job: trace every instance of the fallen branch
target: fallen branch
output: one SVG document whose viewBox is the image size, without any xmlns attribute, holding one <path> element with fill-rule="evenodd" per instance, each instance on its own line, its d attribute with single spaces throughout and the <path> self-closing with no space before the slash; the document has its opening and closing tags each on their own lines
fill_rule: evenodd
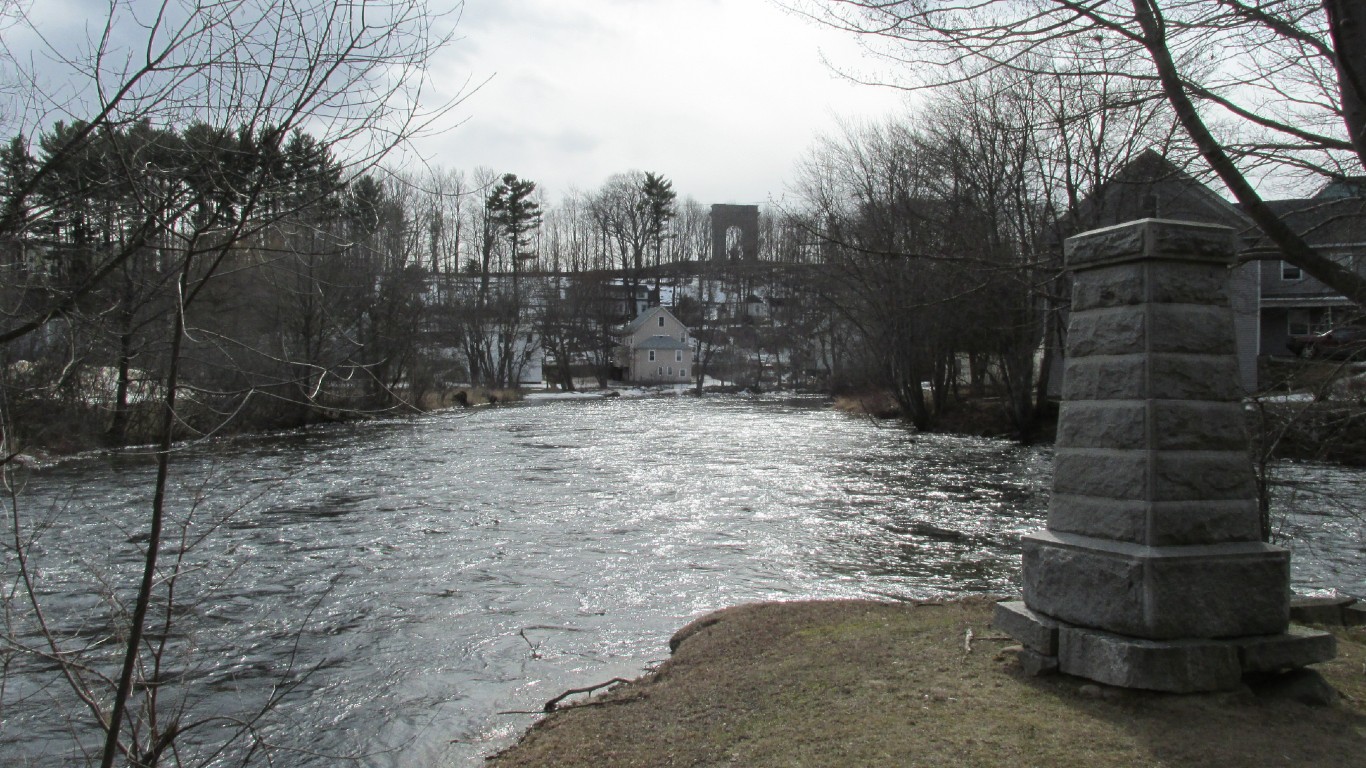
<svg viewBox="0 0 1366 768">
<path fill-rule="evenodd" d="M 967 628 L 964 638 L 964 649 L 965 655 L 972 653 L 972 642 L 974 635 L 972 628 Z"/>
<path fill-rule="evenodd" d="M 595 691 L 618 683 L 625 684 L 631 682 L 624 678 L 616 677 L 604 682 L 581 688 L 570 689 L 550 700 L 545 703 L 543 711 L 548 713 L 555 710 L 560 701 L 572 695 L 583 693 L 591 693 Z"/>
<path fill-rule="evenodd" d="M 581 688 L 575 688 L 567 690 L 545 703 L 540 711 L 529 710 L 512 710 L 498 711 L 499 715 L 518 715 L 550 713 L 556 710 L 558 704 L 564 699 L 570 696 L 582 693 L 591 693 L 597 690 L 619 683 L 625 684 L 631 682 L 625 678 L 617 677 L 604 682 Z M 578 706 L 588 706 L 598 703 L 586 702 Z"/>
</svg>

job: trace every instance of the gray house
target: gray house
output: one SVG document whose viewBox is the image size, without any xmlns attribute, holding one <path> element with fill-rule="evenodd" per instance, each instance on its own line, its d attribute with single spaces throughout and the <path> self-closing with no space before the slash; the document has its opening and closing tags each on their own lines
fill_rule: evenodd
<svg viewBox="0 0 1366 768">
<path fill-rule="evenodd" d="M 1249 255 L 1258 258 L 1261 314 L 1259 352 L 1263 355 L 1289 355 L 1286 344 L 1290 336 L 1322 332 L 1331 328 L 1361 321 L 1361 308 L 1296 267 L 1281 260 L 1274 245 L 1259 237 L 1249 249 Z M 1362 274 L 1366 274 L 1366 179 L 1356 177 L 1332 181 L 1311 198 L 1271 201 L 1270 205 L 1292 229 L 1301 234 L 1317 251 Z"/>
<path fill-rule="evenodd" d="M 616 350 L 616 364 L 622 371 L 623 380 L 634 383 L 659 384 L 686 384 L 690 382 L 693 369 L 693 357 L 688 328 L 663 306 L 655 306 L 645 311 L 619 331 L 620 343 Z"/>
</svg>

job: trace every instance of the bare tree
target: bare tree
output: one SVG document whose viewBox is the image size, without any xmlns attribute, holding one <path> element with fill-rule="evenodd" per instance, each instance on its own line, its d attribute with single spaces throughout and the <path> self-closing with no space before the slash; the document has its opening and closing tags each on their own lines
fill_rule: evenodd
<svg viewBox="0 0 1366 768">
<path fill-rule="evenodd" d="M 1142 100 L 1160 99 L 1181 128 L 1188 143 L 1288 260 L 1359 305 L 1366 305 L 1366 277 L 1309 246 L 1263 199 L 1252 182 L 1266 174 L 1329 176 L 1359 175 L 1366 164 L 1366 98 L 1366 42 L 1360 5 L 1346 0 L 1287 0 L 1271 3 L 1236 0 L 1005 0 L 987 3 L 974 0 L 917 0 L 913 2 L 868 2 L 864 0 L 815 0 L 799 5 L 808 15 L 856 34 L 898 68 L 903 87 L 934 88 L 1004 70 L 1084 79 L 1099 76 L 1126 79 Z"/>
<path fill-rule="evenodd" d="M 164 674 L 165 646 L 147 635 L 152 624 L 174 616 L 176 565 L 162 562 L 164 543 L 176 519 L 166 500 L 173 442 L 179 430 L 188 351 L 205 338 L 194 329 L 194 308 L 223 273 L 269 257 L 276 227 L 336 192 L 337 186 L 321 185 L 305 196 L 285 193 L 301 188 L 264 158 L 278 155 L 289 136 L 303 130 L 338 155 L 338 186 L 372 168 L 387 152 L 422 131 L 454 104 L 424 105 L 427 61 L 447 40 L 443 17 L 432 15 L 422 0 L 390 0 L 366 3 L 275 0 L 110 1 L 83 39 L 39 27 L 22 4 L 6 4 L 6 41 L 34 41 L 30 51 L 1 45 L 8 60 L 0 90 L 0 131 L 25 140 L 53 126 L 66 126 L 22 178 L 10 186 L 0 218 L 0 242 L 23 242 L 79 198 L 40 192 L 63 168 L 99 143 L 112 148 L 105 167 L 137 191 L 134 206 L 120 214 L 121 236 L 84 247 L 60 281 L 41 280 L 16 303 L 1 308 L 0 344 L 17 343 L 34 333 L 74 328 L 73 315 L 100 316 L 103 290 L 155 243 L 157 273 L 170 303 L 159 322 L 164 332 L 157 373 L 161 395 L 155 485 L 144 533 L 131 539 L 143 562 L 127 608 L 107 640 L 117 641 L 121 658 L 108 669 L 91 669 L 80 647 L 43 630 L 38 571 L 21 557 L 33 534 L 26 530 L 19 495 L 9 497 L 14 547 L 4 566 L 30 600 L 25 621 L 38 622 L 42 645 L 18 644 L 18 650 L 51 661 L 89 714 L 87 724 L 71 724 L 81 742 L 91 727 L 101 734 L 98 764 L 151 765 L 194 758 L 173 748 L 191 722 L 176 712 L 161 713 L 155 693 Z M 181 155 L 188 164 L 171 168 L 152 163 L 115 139 L 125 126 L 202 126 L 214 149 Z M 252 162 L 224 162 L 244 158 L 230 139 L 252 136 Z M 251 339 L 220 339 L 212 347 L 250 346 Z M 15 434 L 6 411 L 5 441 Z M 0 455 L 9 458 L 18 447 L 7 443 Z M 213 760 L 213 748 L 199 754 Z"/>
</svg>

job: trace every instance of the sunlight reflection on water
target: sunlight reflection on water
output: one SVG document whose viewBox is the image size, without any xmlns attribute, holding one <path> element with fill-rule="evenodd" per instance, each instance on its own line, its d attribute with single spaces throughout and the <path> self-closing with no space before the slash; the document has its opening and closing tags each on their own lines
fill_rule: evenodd
<svg viewBox="0 0 1366 768">
<path fill-rule="evenodd" d="M 409 421 L 335 427 L 303 435 L 225 441 L 188 450 L 177 463 L 179 515 L 193 512 L 206 537 L 189 555 L 199 568 L 185 595 L 202 601 L 186 614 L 194 633 L 190 691 L 207 710 L 251 707 L 278 677 L 303 681 L 266 723 L 271 738 L 292 748 L 331 754 L 361 754 L 365 765 L 475 765 L 531 722 L 499 711 L 533 709 L 568 687 L 634 674 L 667 655 L 668 635 L 700 613 L 739 602 L 807 597 L 921 598 L 963 592 L 1014 592 L 1020 535 L 1042 525 L 1051 473 L 1051 451 L 988 440 L 922 435 L 833 412 L 824 400 L 712 398 L 558 401 L 432 415 Z M 149 464 L 127 456 L 75 462 L 37 473 L 25 502 L 31 509 L 56 509 L 66 529 L 48 544 L 45 571 L 74 632 L 103 627 L 87 589 L 92 572 L 130 574 L 138 565 L 136 547 L 99 545 L 135 537 L 147 499 Z M 1296 586 L 1363 591 L 1359 472 L 1292 464 L 1294 514 L 1283 525 L 1297 537 Z M 0 758 L 20 758 L 52 744 L 18 736 L 53 724 L 37 711 L 10 718 L 0 734 Z M 1357 495 L 1356 511 L 1335 507 L 1303 489 L 1311 484 Z M 281 759 L 290 765 L 331 765 L 332 759 L 288 752 Z"/>
</svg>

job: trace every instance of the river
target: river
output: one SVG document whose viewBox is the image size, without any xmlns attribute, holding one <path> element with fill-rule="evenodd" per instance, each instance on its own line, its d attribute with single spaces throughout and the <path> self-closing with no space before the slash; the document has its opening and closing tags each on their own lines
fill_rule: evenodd
<svg viewBox="0 0 1366 768">
<path fill-rule="evenodd" d="M 332 765 L 342 755 L 368 766 L 474 766 L 529 726 L 532 716 L 499 713 L 533 709 L 568 688 L 636 674 L 666 657 L 668 636 L 698 614 L 739 602 L 817 597 L 927 598 L 966 592 L 1015 592 L 1019 536 L 1042 525 L 1051 475 L 1051 451 L 984 439 L 926 435 L 836 412 L 822 398 L 730 397 L 542 401 L 315 430 L 301 434 L 210 441 L 183 448 L 175 462 L 173 537 L 162 562 L 183 564 L 169 633 L 159 695 L 195 714 L 247 716 L 276 694 L 279 702 L 252 726 L 280 765 Z M 153 469 L 149 457 L 134 452 L 85 458 L 30 472 L 17 499 L 26 530 L 41 531 L 32 550 L 52 632 L 74 649 L 102 636 L 127 589 L 135 580 Z M 1362 473 L 1320 464 L 1279 466 L 1279 528 L 1293 539 L 1295 589 L 1366 594 L 1362 514 L 1366 499 Z M 78 705 L 42 661 L 15 656 L 0 695 L 0 764 L 69 764 L 74 743 L 92 743 Z M 186 756 L 233 734 L 234 721 L 216 718 L 185 736 Z M 9 631 L 33 641 L 32 610 L 11 602 Z M 108 663 L 98 644 L 85 652 L 92 663 Z"/>
</svg>

